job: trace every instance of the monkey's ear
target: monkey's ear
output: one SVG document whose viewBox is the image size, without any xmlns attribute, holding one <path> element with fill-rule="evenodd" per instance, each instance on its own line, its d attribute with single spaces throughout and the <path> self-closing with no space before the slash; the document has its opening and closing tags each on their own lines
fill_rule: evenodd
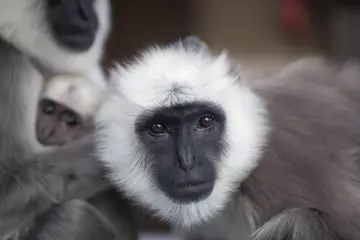
<svg viewBox="0 0 360 240">
<path fill-rule="evenodd" d="M 182 40 L 182 44 L 184 47 L 185 48 L 190 48 L 203 51 L 205 50 L 207 51 L 209 50 L 207 44 L 198 37 L 194 35 L 189 35 L 191 36 L 188 36 Z"/>
<path fill-rule="evenodd" d="M 173 47 L 181 47 L 187 50 L 190 50 L 198 52 L 210 52 L 209 48 L 208 48 L 207 44 L 198 37 L 194 35 L 192 35 L 185 37 L 185 38 L 170 45 Z"/>
</svg>

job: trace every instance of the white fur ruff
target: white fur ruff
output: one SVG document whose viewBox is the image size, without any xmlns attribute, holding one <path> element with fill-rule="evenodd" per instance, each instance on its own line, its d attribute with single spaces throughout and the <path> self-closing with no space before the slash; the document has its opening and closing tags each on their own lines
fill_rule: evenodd
<svg viewBox="0 0 360 240">
<path fill-rule="evenodd" d="M 190 227 L 202 222 L 209 220 L 226 205 L 231 193 L 239 186 L 239 182 L 248 176 L 249 172 L 256 166 L 268 132 L 266 112 L 261 101 L 247 86 L 244 80 L 239 80 L 237 76 L 229 75 L 230 63 L 225 53 L 213 58 L 205 54 L 189 50 L 172 48 L 153 48 L 143 54 L 141 58 L 124 69 L 119 67 L 112 72 L 111 81 L 117 83 L 117 92 L 108 97 L 96 120 L 99 125 L 97 133 L 97 148 L 100 159 L 112 170 L 111 180 L 130 196 L 137 200 L 140 204 L 153 210 L 155 214 L 177 226 Z M 229 149 L 217 167 L 218 177 L 211 195 L 202 201 L 189 204 L 181 204 L 173 202 L 158 188 L 152 179 L 149 169 L 144 169 L 141 163 L 145 158 L 144 153 L 139 145 L 134 129 L 135 119 L 142 111 L 177 103 L 191 102 L 192 101 L 212 101 L 223 107 L 227 117 L 225 141 L 229 144 Z M 183 87 L 181 95 L 174 97 L 168 94 L 174 85 Z"/>
</svg>

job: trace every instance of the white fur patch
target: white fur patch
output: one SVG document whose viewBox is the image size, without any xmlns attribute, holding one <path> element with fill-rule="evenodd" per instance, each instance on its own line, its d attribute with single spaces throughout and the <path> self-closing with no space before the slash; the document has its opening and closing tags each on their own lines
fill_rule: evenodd
<svg viewBox="0 0 360 240">
<path fill-rule="evenodd" d="M 77 53 L 59 47 L 54 40 L 51 34 L 46 20 L 44 7 L 45 1 L 33 0 L 0 0 L 0 9 L 2 9 L 0 16 L 0 33 L 1 37 L 8 41 L 25 54 L 33 57 L 51 69 L 56 72 L 78 72 L 83 73 L 97 66 L 100 59 L 103 53 L 104 43 L 108 36 L 110 28 L 110 13 L 108 0 L 96 0 L 94 5 L 99 17 L 99 29 L 94 44 L 87 52 Z"/>
<path fill-rule="evenodd" d="M 97 117 L 99 127 L 97 131 L 98 151 L 100 158 L 112 171 L 111 180 L 142 205 L 155 211 L 155 214 L 177 226 L 189 227 L 208 220 L 224 208 L 232 192 L 237 190 L 240 181 L 247 177 L 249 173 L 257 164 L 261 150 L 265 142 L 267 130 L 266 112 L 261 101 L 248 87 L 245 82 L 229 73 L 230 63 L 225 53 L 213 58 L 205 54 L 173 48 L 154 48 L 146 52 L 135 62 L 125 68 L 118 67 L 112 72 L 111 81 L 117 84 L 117 92 L 109 96 Z M 195 101 L 212 101 L 223 107 L 227 118 L 225 139 L 229 146 L 229 150 L 218 166 L 218 177 L 212 194 L 205 199 L 196 203 L 186 204 L 175 203 L 166 196 L 155 184 L 148 169 L 144 169 L 141 163 L 145 157 L 139 146 L 134 129 L 136 117 L 144 111 L 176 102 L 180 103 Z M 182 96 L 169 100 L 169 92 L 174 85 L 183 87 Z"/>
<path fill-rule="evenodd" d="M 64 74 L 60 75 L 57 75 L 53 77 L 46 82 L 44 90 L 42 94 L 43 97 L 56 101 L 74 110 L 79 113 L 86 118 L 92 117 L 98 110 L 102 102 L 104 92 L 94 83 L 88 80 L 84 77 L 80 75 L 74 74 Z"/>
</svg>

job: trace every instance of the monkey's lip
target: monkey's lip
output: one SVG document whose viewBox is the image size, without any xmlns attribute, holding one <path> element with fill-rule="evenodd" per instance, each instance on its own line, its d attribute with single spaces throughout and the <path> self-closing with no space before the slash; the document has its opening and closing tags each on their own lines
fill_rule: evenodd
<svg viewBox="0 0 360 240">
<path fill-rule="evenodd" d="M 203 185 L 212 184 L 209 182 L 201 181 L 203 182 L 197 181 L 188 181 L 190 182 L 179 183 L 175 183 L 175 188 L 180 189 L 190 189 L 205 186 Z"/>
<path fill-rule="evenodd" d="M 192 201 L 197 201 L 206 197 L 211 194 L 212 191 L 214 186 L 213 182 L 187 182 L 185 183 L 179 183 L 175 184 L 174 188 L 174 192 L 176 196 L 177 200 L 182 201 L 187 201 L 185 202 Z"/>
<path fill-rule="evenodd" d="M 59 36 L 59 39 L 62 43 L 63 44 L 69 48 L 74 49 L 72 50 L 84 51 L 88 50 L 91 47 L 95 40 L 95 38 L 94 34 L 82 33 L 75 34 L 77 35 L 72 34 Z"/>
</svg>

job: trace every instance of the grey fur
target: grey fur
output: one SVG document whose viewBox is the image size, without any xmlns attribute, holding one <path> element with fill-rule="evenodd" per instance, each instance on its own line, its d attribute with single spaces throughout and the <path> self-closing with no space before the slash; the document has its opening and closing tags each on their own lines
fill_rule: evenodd
<svg viewBox="0 0 360 240">
<path fill-rule="evenodd" d="M 205 43 L 200 39 L 196 36 L 194 34 L 183 39 L 181 42 L 184 48 L 191 48 L 195 50 L 202 51 L 207 51 L 209 50 L 207 44 Z"/>
<path fill-rule="evenodd" d="M 29 240 L 41 240 L 64 239 L 68 240 L 83 239 L 107 239 L 121 240 L 126 239 L 136 239 L 137 235 L 133 224 L 134 220 L 131 217 L 128 204 L 120 198 L 113 189 L 97 195 L 88 201 L 78 200 L 80 199 L 71 200 L 61 204 L 57 204 L 53 206 L 47 211 L 36 219 L 35 227 L 30 230 L 26 239 Z"/>
<path fill-rule="evenodd" d="M 320 215 L 320 214 L 313 210 L 309 209 L 293 209 L 287 210 L 273 217 L 262 226 L 256 230 L 253 234 L 253 240 L 263 240 L 267 239 L 276 240 L 282 240 L 286 239 L 290 240 L 295 239 L 318 240 L 318 239 L 331 240 L 335 239 L 334 233 L 331 232 Z"/>
<path fill-rule="evenodd" d="M 259 166 L 244 183 L 245 194 L 250 198 L 258 215 L 258 225 L 264 224 L 268 219 L 282 211 L 291 208 L 312 208 L 317 210 L 322 214 L 321 218 L 328 227 L 343 239 L 358 239 L 360 235 L 360 200 L 359 191 L 360 177 L 359 158 L 360 128 L 359 121 L 360 117 L 359 106 L 360 80 L 359 65 L 347 66 L 335 66 L 320 60 L 305 59 L 271 78 L 252 82 L 253 88 L 266 102 L 269 110 L 273 130 L 271 134 L 261 162 Z M 325 233 L 322 238 L 316 239 L 329 239 Z M 318 216 L 311 219 L 315 222 Z M 301 224 L 301 218 L 297 224 Z"/>
<path fill-rule="evenodd" d="M 62 204 L 58 205 L 54 207 L 41 216 L 38 220 L 37 218 L 36 227 L 32 229 L 26 239 L 33 240 L 65 239 L 69 240 L 82 239 L 115 239 L 115 232 L 110 223 L 91 205 L 84 201 L 78 200 L 72 200 Z"/>
<path fill-rule="evenodd" d="M 243 207 L 246 205 L 246 198 L 242 197 L 240 192 L 237 192 L 229 202 L 227 206 L 223 211 L 220 216 L 216 217 L 212 219 L 208 222 L 200 225 L 199 227 L 195 227 L 190 230 L 178 229 L 175 231 L 180 237 L 184 235 L 186 240 L 251 240 L 252 227 L 250 222 L 247 217 L 248 217 L 247 209 Z"/>
<path fill-rule="evenodd" d="M 94 196 L 102 191 L 109 188 L 108 182 L 103 178 L 104 170 L 93 155 L 93 137 L 89 135 L 61 147 L 51 148 L 45 148 L 36 142 L 35 133 L 35 117 L 39 95 L 42 87 L 43 78 L 31 64 L 29 59 L 9 44 L 0 40 L 0 143 L 0 239 L 42 239 L 47 240 L 54 239 L 95 239 L 120 239 L 119 235 L 115 235 L 120 226 L 124 227 L 123 220 L 111 223 L 116 229 L 110 225 L 104 217 L 99 214 L 98 210 L 85 201 L 72 199 L 86 199 L 96 196 L 90 200 L 104 210 L 108 207 L 113 208 L 115 204 L 110 204 L 110 200 L 119 199 L 110 193 Z M 129 237 L 124 229 L 121 239 Z M 106 202 L 106 206 L 102 207 L 99 198 Z"/>
<path fill-rule="evenodd" d="M 193 51 L 198 52 L 210 53 L 210 51 L 206 43 L 201 40 L 200 38 L 195 35 L 191 35 L 186 37 L 185 38 L 178 41 L 174 42 L 170 44 L 170 47 L 178 48 L 182 48 Z"/>
<path fill-rule="evenodd" d="M 37 105 L 31 106 L 32 101 L 26 102 L 28 96 L 35 93 L 25 90 L 36 79 L 30 79 L 25 76 L 33 71 L 27 63 L 27 59 L 9 45 L 1 42 L 0 49 L 0 62 L 1 66 L 0 75 L 1 82 L 0 95 L 0 180 L 1 187 L 0 196 L 0 234 L 2 238 L 17 231 L 21 227 L 29 224 L 41 213 L 48 209 L 51 205 L 78 197 L 90 196 L 108 187 L 107 182 L 103 180 L 103 171 L 92 155 L 92 138 L 85 138 L 63 147 L 37 153 L 33 152 L 33 145 L 26 136 L 32 133 L 23 133 L 24 130 L 33 130 L 34 128 L 27 129 L 26 123 L 29 121 L 26 116 L 27 110 L 35 110 Z"/>
</svg>

